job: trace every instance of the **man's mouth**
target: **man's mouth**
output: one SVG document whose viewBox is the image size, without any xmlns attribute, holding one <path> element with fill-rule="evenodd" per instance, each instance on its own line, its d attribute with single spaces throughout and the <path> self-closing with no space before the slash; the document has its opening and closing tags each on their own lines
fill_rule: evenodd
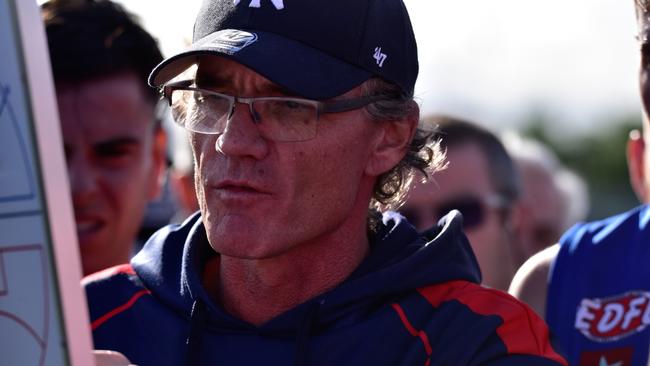
<svg viewBox="0 0 650 366">
<path fill-rule="evenodd" d="M 267 195 L 268 192 L 260 188 L 260 187 L 249 182 L 227 180 L 221 182 L 215 186 L 217 192 L 221 199 L 240 199 L 259 198 L 260 196 Z"/>
<path fill-rule="evenodd" d="M 77 232 L 80 238 L 90 235 L 94 234 L 100 230 L 103 226 L 103 222 L 99 220 L 93 219 L 77 219 L 76 224 Z"/>
</svg>

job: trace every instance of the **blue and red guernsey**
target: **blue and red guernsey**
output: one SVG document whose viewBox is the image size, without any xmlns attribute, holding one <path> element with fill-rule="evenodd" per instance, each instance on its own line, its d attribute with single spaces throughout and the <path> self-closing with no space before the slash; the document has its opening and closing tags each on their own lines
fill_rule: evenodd
<svg viewBox="0 0 650 366">
<path fill-rule="evenodd" d="M 560 250 L 552 268 L 550 279 L 546 312 L 548 324 L 557 336 L 560 345 L 565 351 L 571 365 L 614 365 L 618 366 L 647 365 L 650 340 L 650 266 L 650 206 L 643 206 L 598 222 L 576 225 L 563 236 L 560 242 Z"/>
<path fill-rule="evenodd" d="M 130 264 L 92 275 L 84 281 L 90 307 L 95 348 L 120 351 L 139 366 L 188 365 L 337 365 L 568 365 L 550 344 L 547 326 L 528 307 L 506 294 L 479 286 L 480 274 L 469 245 L 461 230 L 462 220 L 458 214 L 450 214 L 439 226 L 418 234 L 412 226 L 397 216 L 386 217 L 380 229 L 371 239 L 371 252 L 351 276 L 337 287 L 277 316 L 261 326 L 255 326 L 231 316 L 209 297 L 202 285 L 201 274 L 205 260 L 217 255 L 208 244 L 200 216 L 196 215 L 182 225 L 169 227 L 157 232 Z"/>
</svg>

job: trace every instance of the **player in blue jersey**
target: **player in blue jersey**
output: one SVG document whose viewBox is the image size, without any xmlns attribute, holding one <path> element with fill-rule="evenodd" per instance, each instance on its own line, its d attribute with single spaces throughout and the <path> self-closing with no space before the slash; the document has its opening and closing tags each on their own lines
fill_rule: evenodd
<svg viewBox="0 0 650 366">
<path fill-rule="evenodd" d="M 456 365 L 567 365 L 551 346 L 545 324 L 529 308 L 505 293 L 481 287 L 477 263 L 462 230 L 462 220 L 456 211 L 426 233 L 419 233 L 398 214 L 378 211 L 400 204 L 415 170 L 438 167 L 444 157 L 430 135 L 418 130 L 419 108 L 412 98 L 418 67 L 415 39 L 405 6 L 401 0 L 240 0 L 209 0 L 204 3 L 194 27 L 194 42 L 190 50 L 166 59 L 153 70 L 149 83 L 161 87 L 178 124 L 188 130 L 195 161 L 196 185 L 200 211 L 181 224 L 159 230 L 131 262 L 85 279 L 84 283 L 89 303 L 95 347 L 121 352 L 138 365 Z"/>
<path fill-rule="evenodd" d="M 630 135 L 627 150 L 629 172 L 632 186 L 643 205 L 624 213 L 596 222 L 578 224 L 565 233 L 558 244 L 537 254 L 524 264 L 515 277 L 511 285 L 510 292 L 531 305 L 540 315 L 544 315 L 551 329 L 558 336 L 560 345 L 566 353 L 570 365 L 647 365 L 649 358 L 650 334 L 650 274 L 647 264 L 650 258 L 650 208 L 647 204 L 650 199 L 650 145 L 650 123 L 648 117 L 650 110 L 650 84 L 649 78 L 650 52 L 650 2 L 637 0 L 636 5 L 641 55 L 640 82 L 644 111 L 642 131 L 633 131 Z"/>
</svg>

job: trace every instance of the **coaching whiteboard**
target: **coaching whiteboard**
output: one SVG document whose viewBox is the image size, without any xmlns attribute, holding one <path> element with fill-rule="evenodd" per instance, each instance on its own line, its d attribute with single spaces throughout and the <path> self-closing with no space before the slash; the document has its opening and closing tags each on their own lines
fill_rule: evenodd
<svg viewBox="0 0 650 366">
<path fill-rule="evenodd" d="M 0 365 L 40 366 L 45 365 L 94 365 L 85 299 L 80 284 L 81 270 L 62 146 L 55 97 L 44 32 L 37 4 L 34 0 L 0 0 L 0 104 Z"/>
</svg>

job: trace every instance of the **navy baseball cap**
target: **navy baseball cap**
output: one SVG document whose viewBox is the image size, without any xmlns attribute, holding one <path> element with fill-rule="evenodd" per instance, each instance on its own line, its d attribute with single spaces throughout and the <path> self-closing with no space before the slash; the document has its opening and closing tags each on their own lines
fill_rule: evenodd
<svg viewBox="0 0 650 366">
<path fill-rule="evenodd" d="M 194 24 L 193 43 L 188 50 L 168 58 L 155 67 L 149 77 L 149 85 L 159 87 L 177 76 L 197 61 L 198 57 L 204 55 L 219 55 L 239 62 L 293 93 L 311 99 L 327 99 L 344 93 L 373 77 L 378 77 L 398 85 L 405 93 L 413 93 L 418 71 L 417 46 L 408 13 L 402 0 L 205 0 Z"/>
</svg>

